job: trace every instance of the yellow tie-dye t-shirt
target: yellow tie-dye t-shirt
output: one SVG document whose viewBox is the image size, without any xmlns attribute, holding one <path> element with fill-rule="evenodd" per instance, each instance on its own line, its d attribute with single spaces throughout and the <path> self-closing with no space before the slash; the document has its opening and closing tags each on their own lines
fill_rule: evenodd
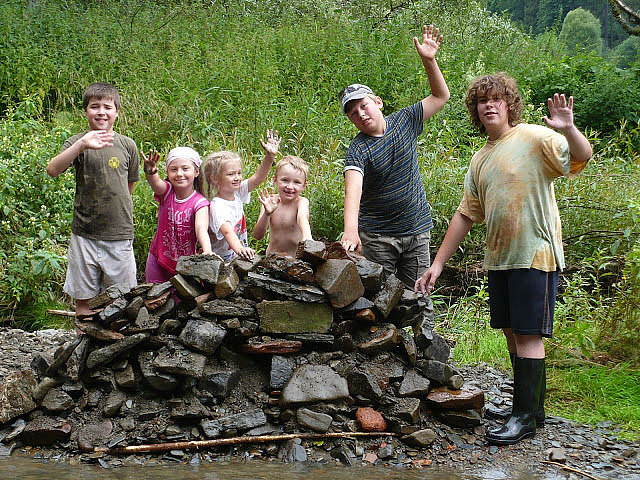
<svg viewBox="0 0 640 480">
<path fill-rule="evenodd" d="M 520 268 L 534 268 L 544 271 L 551 271 L 564 268 L 564 256 L 562 244 L 561 224 L 552 181 L 561 176 L 575 176 L 582 170 L 587 163 L 571 163 L 568 144 L 564 136 L 544 126 L 525 124 L 519 124 L 508 131 L 495 141 L 488 141 L 473 157 L 464 182 L 464 195 L 458 211 L 478 223 L 485 221 L 487 229 L 487 246 L 483 268 L 490 270 L 504 270 Z"/>
</svg>

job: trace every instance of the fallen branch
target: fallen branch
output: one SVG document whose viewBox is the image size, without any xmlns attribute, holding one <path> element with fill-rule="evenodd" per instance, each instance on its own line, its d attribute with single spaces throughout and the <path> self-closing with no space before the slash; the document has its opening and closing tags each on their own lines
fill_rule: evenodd
<svg viewBox="0 0 640 480">
<path fill-rule="evenodd" d="M 58 315 L 60 316 L 75 317 L 76 315 L 77 314 L 73 311 L 59 310 L 51 309 L 47 309 L 46 312 L 48 314 Z"/>
<path fill-rule="evenodd" d="M 598 477 L 596 477 L 587 473 L 574 468 L 563 464 L 558 462 L 550 461 L 543 460 L 542 463 L 553 465 L 560 467 L 565 470 L 575 473 L 577 473 L 586 477 L 593 480 L 603 480 Z"/>
<path fill-rule="evenodd" d="M 299 438 L 302 439 L 314 439 L 337 438 L 393 436 L 397 436 L 399 434 L 387 432 L 335 432 L 333 433 L 308 433 L 235 437 L 207 440 L 188 441 L 141 445 L 130 446 L 117 448 L 95 447 L 93 452 L 99 452 L 112 455 L 121 454 L 147 453 L 154 452 L 163 452 L 178 449 L 201 449 L 219 446 L 264 443 L 282 441 Z"/>
</svg>

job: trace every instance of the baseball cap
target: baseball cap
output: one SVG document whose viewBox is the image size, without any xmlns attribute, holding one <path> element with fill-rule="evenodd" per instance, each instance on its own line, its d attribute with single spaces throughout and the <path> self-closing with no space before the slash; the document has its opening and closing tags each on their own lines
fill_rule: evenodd
<svg viewBox="0 0 640 480">
<path fill-rule="evenodd" d="M 345 88 L 340 92 L 339 96 L 341 103 L 341 108 L 343 113 L 346 114 L 345 109 L 346 104 L 350 101 L 353 100 L 361 99 L 369 95 L 375 95 L 371 88 L 363 84 L 354 83 L 350 85 Z"/>
</svg>

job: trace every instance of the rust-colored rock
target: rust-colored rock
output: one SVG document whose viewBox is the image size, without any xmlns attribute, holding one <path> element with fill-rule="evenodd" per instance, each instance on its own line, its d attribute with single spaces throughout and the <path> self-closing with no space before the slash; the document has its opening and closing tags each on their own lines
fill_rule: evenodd
<svg viewBox="0 0 640 480">
<path fill-rule="evenodd" d="M 295 257 L 316 266 L 322 264 L 327 258 L 327 252 L 325 244 L 320 241 L 310 239 L 300 242 L 298 245 Z"/>
<path fill-rule="evenodd" d="M 238 350 L 243 353 L 254 354 L 284 354 L 295 353 L 301 350 L 302 346 L 302 341 L 277 340 L 239 345 Z"/>
<path fill-rule="evenodd" d="M 464 384 L 460 390 L 454 390 L 444 386 L 431 389 L 426 400 L 429 406 L 433 408 L 458 410 L 481 409 L 484 405 L 484 394 L 482 390 L 472 385 Z"/>
<path fill-rule="evenodd" d="M 154 310 L 164 305 L 168 300 L 171 293 L 170 291 L 167 291 L 155 298 L 145 300 L 144 303 L 147 309 L 150 311 Z"/>
<path fill-rule="evenodd" d="M 356 412 L 356 419 L 361 429 L 366 432 L 371 432 L 386 431 L 387 425 L 383 415 L 370 407 L 359 407 Z"/>
<path fill-rule="evenodd" d="M 327 259 L 346 259 L 351 261 L 355 263 L 365 258 L 364 256 L 354 251 L 346 251 L 342 244 L 339 242 L 334 242 L 329 248 L 327 254 Z"/>
<path fill-rule="evenodd" d="M 90 336 L 99 340 L 108 341 L 115 341 L 123 339 L 125 335 L 103 327 L 97 322 L 90 321 L 84 322 L 76 318 L 74 322 L 77 329 Z"/>
</svg>

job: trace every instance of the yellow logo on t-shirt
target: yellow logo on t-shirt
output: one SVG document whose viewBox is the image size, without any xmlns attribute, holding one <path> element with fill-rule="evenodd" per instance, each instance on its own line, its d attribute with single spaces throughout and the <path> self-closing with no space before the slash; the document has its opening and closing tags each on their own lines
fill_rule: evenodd
<svg viewBox="0 0 640 480">
<path fill-rule="evenodd" d="M 108 164 L 112 169 L 116 169 L 118 168 L 120 164 L 119 159 L 115 156 L 114 156 L 110 158 Z"/>
</svg>

